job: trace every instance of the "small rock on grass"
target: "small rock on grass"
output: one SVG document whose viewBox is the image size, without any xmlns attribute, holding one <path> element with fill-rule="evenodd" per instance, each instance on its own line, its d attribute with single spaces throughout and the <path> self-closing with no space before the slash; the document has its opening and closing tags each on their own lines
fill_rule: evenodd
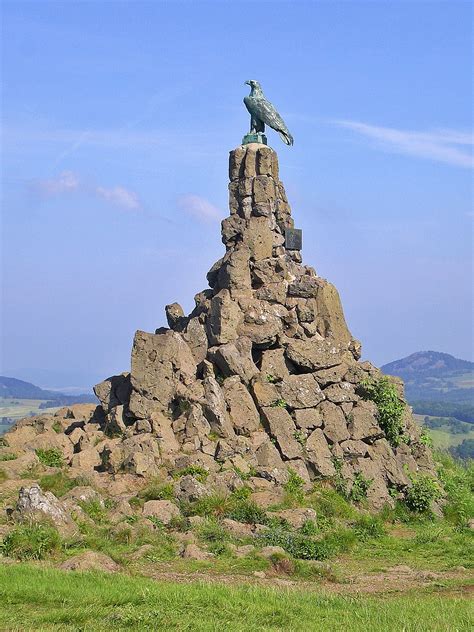
<svg viewBox="0 0 474 632">
<path fill-rule="evenodd" d="M 200 548 L 195 544 L 188 544 L 183 551 L 182 556 L 183 558 L 195 560 L 208 560 L 214 558 L 213 554 L 205 551 Z"/>
<path fill-rule="evenodd" d="M 285 551 L 282 547 L 278 546 L 267 546 L 265 547 L 264 547 L 259 551 L 260 555 L 266 558 L 269 558 L 274 555 L 287 555 Z"/>
<path fill-rule="evenodd" d="M 62 570 L 79 571 L 97 570 L 112 573 L 120 571 L 120 566 L 108 556 L 102 553 L 94 551 L 86 551 L 74 556 L 63 562 L 59 567 Z"/>
<path fill-rule="evenodd" d="M 255 546 L 250 544 L 251 545 L 245 545 L 239 546 L 235 548 L 234 553 L 237 557 L 242 558 L 240 557 L 245 557 L 251 554 L 255 551 Z"/>
<path fill-rule="evenodd" d="M 174 518 L 178 518 L 180 516 L 180 512 L 177 506 L 169 500 L 150 500 L 145 503 L 143 509 L 143 515 L 148 517 L 151 516 L 156 518 L 166 525 L 170 523 Z"/>
</svg>

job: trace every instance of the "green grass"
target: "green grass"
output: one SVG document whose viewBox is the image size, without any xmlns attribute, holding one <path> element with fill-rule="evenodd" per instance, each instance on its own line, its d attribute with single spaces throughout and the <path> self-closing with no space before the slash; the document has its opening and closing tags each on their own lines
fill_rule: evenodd
<svg viewBox="0 0 474 632">
<path fill-rule="evenodd" d="M 61 470 L 55 473 L 41 476 L 38 481 L 40 486 L 43 491 L 51 491 L 56 497 L 60 498 L 73 488 L 77 486 L 90 484 L 88 479 L 79 477 L 75 478 L 70 478 L 65 470 Z"/>
<path fill-rule="evenodd" d="M 212 584 L 158 582 L 116 574 L 112 576 L 98 573 L 69 573 L 21 564 L 0 567 L 0 628 L 9 631 L 44 630 L 153 630 L 214 632 L 221 629 L 236 632 L 264 631 L 307 632 L 348 630 L 352 632 L 408 632 L 465 631 L 472 629 L 468 599 L 421 592 L 389 597 L 347 597 L 326 595 L 322 593 L 290 590 L 275 590 L 249 586 L 230 587 Z"/>
<path fill-rule="evenodd" d="M 49 525 L 45 524 L 20 524 L 8 533 L 1 544 L 0 551 L 6 555 L 22 560 L 35 559 L 39 560 L 52 555 L 59 550 L 61 543 L 61 539 L 56 529 Z"/>
<path fill-rule="evenodd" d="M 0 461 L 7 461 L 16 460 L 17 457 L 15 453 L 2 453 L 4 454 L 0 454 Z"/>
<path fill-rule="evenodd" d="M 447 450 L 448 448 L 457 446 L 457 445 L 461 444 L 464 439 L 474 439 L 474 425 L 466 422 L 458 422 L 464 425 L 468 432 L 461 434 L 452 434 L 447 426 L 446 429 L 442 428 L 433 429 L 429 428 L 428 431 L 429 435 L 433 441 L 434 448 Z M 418 415 L 413 415 L 417 421 L 422 427 L 425 415 Z"/>
<path fill-rule="evenodd" d="M 46 448 L 48 449 L 39 448 L 35 450 L 35 452 L 41 464 L 45 465 L 49 467 L 62 467 L 64 464 L 64 457 L 60 449 L 51 447 L 53 448 Z"/>
<path fill-rule="evenodd" d="M 59 409 L 58 407 L 45 409 L 40 409 L 38 406 L 48 400 L 37 400 L 10 398 L 0 398 L 0 417 L 8 417 L 16 420 L 28 416 L 32 413 L 36 415 L 45 414 L 53 414 Z"/>
<path fill-rule="evenodd" d="M 400 537 L 400 526 L 395 526 L 393 531 L 385 535 L 380 535 L 367 541 L 360 536 L 357 544 L 350 552 L 351 563 L 355 566 L 377 565 L 387 567 L 402 564 L 418 569 L 427 569 L 440 571 L 452 569 L 459 566 L 474 568 L 474 557 L 471 553 L 474 549 L 474 534 L 468 529 L 459 531 L 440 521 L 428 521 L 408 527 L 405 537 Z"/>
</svg>

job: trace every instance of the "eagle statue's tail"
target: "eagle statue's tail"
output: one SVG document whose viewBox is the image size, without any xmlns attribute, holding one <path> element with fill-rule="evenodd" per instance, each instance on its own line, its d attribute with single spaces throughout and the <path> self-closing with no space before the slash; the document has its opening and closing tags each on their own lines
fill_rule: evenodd
<svg viewBox="0 0 474 632">
<path fill-rule="evenodd" d="M 285 131 L 280 131 L 278 132 L 280 136 L 280 137 L 284 143 L 291 146 L 292 144 L 293 146 L 293 138 L 289 132 Z"/>
</svg>

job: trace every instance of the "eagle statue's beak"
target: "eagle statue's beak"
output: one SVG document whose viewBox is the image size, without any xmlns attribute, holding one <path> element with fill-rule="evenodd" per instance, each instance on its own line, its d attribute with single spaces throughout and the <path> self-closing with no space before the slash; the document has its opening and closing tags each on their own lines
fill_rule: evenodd
<svg viewBox="0 0 474 632">
<path fill-rule="evenodd" d="M 249 85 L 250 87 L 251 83 L 250 80 L 248 80 L 244 82 L 244 85 Z"/>
</svg>

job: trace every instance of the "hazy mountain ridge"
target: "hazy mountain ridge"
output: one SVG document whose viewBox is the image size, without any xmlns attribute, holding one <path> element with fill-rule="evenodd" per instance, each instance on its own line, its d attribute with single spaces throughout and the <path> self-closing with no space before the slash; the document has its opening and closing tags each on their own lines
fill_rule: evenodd
<svg viewBox="0 0 474 632">
<path fill-rule="evenodd" d="M 44 400 L 48 400 L 52 406 L 71 405 L 77 403 L 92 403 L 96 401 L 93 394 L 66 395 L 60 392 L 55 391 L 45 390 L 29 382 L 10 377 L 0 376 L 0 397 L 6 399 L 10 398 Z"/>
<path fill-rule="evenodd" d="M 381 367 L 382 371 L 388 374 L 397 375 L 406 379 L 414 375 L 418 380 L 421 376 L 428 377 L 448 377 L 454 375 L 460 375 L 465 373 L 474 372 L 474 362 L 459 359 L 449 354 L 432 351 L 420 351 L 412 354 L 402 359 L 391 362 Z"/>
<path fill-rule="evenodd" d="M 446 417 L 453 417 L 459 420 L 474 423 L 474 363 L 456 358 L 449 354 L 431 351 L 423 351 L 412 354 L 405 358 L 384 365 L 380 368 L 385 374 L 398 376 L 404 380 L 406 398 L 413 408 L 414 412 L 419 414 Z"/>
<path fill-rule="evenodd" d="M 384 365 L 380 368 L 385 374 L 398 376 L 404 380 L 406 395 L 409 401 L 420 400 L 441 401 L 455 403 L 474 403 L 474 363 L 456 358 L 449 354 L 430 351 L 423 351 L 412 354 L 405 358 Z"/>
</svg>

